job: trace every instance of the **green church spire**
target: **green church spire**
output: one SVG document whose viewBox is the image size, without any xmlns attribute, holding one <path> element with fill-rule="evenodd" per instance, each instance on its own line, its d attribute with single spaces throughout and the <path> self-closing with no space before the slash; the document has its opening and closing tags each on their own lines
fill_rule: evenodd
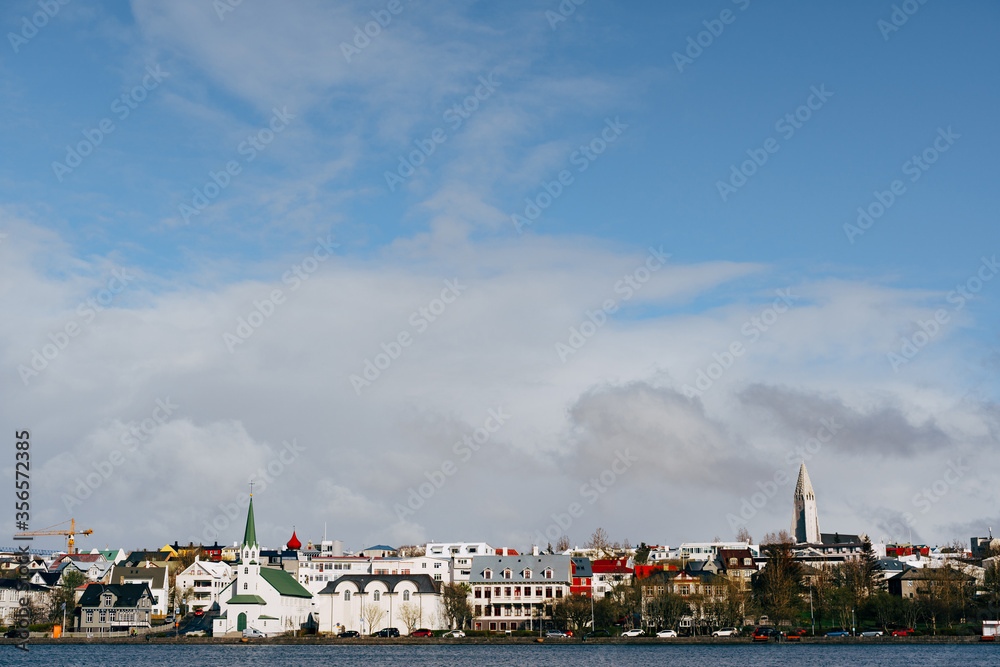
<svg viewBox="0 0 1000 667">
<path fill-rule="evenodd" d="M 255 526 L 252 499 L 252 484 L 251 486 L 251 492 L 247 520 L 243 542 L 243 546 L 258 546 L 255 531 Z"/>
</svg>

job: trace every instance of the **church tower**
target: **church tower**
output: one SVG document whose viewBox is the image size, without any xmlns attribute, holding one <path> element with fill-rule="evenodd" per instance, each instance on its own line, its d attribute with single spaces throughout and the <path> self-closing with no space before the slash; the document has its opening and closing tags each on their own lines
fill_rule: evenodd
<svg viewBox="0 0 1000 667">
<path fill-rule="evenodd" d="M 241 547 L 241 556 L 238 568 L 237 581 L 238 585 L 236 595 L 257 595 L 260 578 L 260 566 L 259 562 L 260 546 L 256 537 L 252 497 L 251 493 L 244 537 Z"/>
<path fill-rule="evenodd" d="M 819 526 L 818 514 L 814 491 L 804 462 L 802 462 L 794 495 L 794 512 L 791 532 L 796 543 L 820 543 L 822 539 Z"/>
</svg>

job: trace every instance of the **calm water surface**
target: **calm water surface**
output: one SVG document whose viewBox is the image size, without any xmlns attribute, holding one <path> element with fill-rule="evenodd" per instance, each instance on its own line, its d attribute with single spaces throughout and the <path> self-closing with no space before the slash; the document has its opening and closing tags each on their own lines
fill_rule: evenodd
<svg viewBox="0 0 1000 667">
<path fill-rule="evenodd" d="M 0 665 L 43 665 L 47 666 L 102 665 L 137 667 L 160 665 L 171 667 L 241 665 L 266 667 L 292 665 L 355 665 L 362 667 L 377 665 L 421 666 L 470 664 L 477 667 L 609 665 L 689 665 L 699 667 L 718 667 L 732 665 L 806 665 L 810 666 L 957 665 L 964 667 L 1000 666 L 1000 645 L 973 645 L 943 646 L 838 646 L 816 645 L 660 646 L 536 645 L 489 646 L 264 646 L 242 645 L 208 646 L 34 646 L 28 653 L 0 645 Z"/>
</svg>

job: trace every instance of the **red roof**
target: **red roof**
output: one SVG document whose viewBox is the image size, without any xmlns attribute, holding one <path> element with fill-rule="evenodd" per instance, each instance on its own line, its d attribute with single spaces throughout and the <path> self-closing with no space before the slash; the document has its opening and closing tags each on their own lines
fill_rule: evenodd
<svg viewBox="0 0 1000 667">
<path fill-rule="evenodd" d="M 634 571 L 626 565 L 628 559 L 624 557 L 620 559 L 599 559 L 591 561 L 592 567 L 593 574 L 630 574 Z"/>
<path fill-rule="evenodd" d="M 293 528 L 293 533 L 292 537 L 286 545 L 289 550 L 297 550 L 301 548 L 301 542 L 297 538 Z"/>
</svg>

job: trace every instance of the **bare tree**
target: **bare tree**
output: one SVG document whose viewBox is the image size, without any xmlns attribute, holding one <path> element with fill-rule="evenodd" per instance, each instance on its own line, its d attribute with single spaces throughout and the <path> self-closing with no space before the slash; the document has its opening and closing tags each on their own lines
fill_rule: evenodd
<svg viewBox="0 0 1000 667">
<path fill-rule="evenodd" d="M 736 541 L 741 542 L 745 542 L 752 545 L 752 538 L 750 533 L 744 525 L 739 530 L 736 535 Z"/>
<path fill-rule="evenodd" d="M 562 535 L 557 541 L 555 549 L 556 553 L 561 553 L 571 548 L 570 538 L 566 535 Z"/>
<path fill-rule="evenodd" d="M 419 628 L 422 618 L 422 614 L 420 606 L 410 602 L 401 604 L 398 610 L 398 616 L 402 622 L 406 625 L 408 634 Z"/>
<path fill-rule="evenodd" d="M 399 547 L 398 552 L 399 556 L 405 558 L 425 556 L 426 552 L 426 546 L 406 545 Z"/>
<path fill-rule="evenodd" d="M 362 616 L 368 624 L 368 631 L 370 635 L 377 631 L 375 627 L 386 613 L 377 603 L 370 602 L 365 604 L 362 610 Z"/>
<path fill-rule="evenodd" d="M 611 551 L 612 546 L 609 538 L 604 528 L 598 527 L 591 536 L 585 547 L 594 550 L 596 558 L 601 558 Z"/>
</svg>

